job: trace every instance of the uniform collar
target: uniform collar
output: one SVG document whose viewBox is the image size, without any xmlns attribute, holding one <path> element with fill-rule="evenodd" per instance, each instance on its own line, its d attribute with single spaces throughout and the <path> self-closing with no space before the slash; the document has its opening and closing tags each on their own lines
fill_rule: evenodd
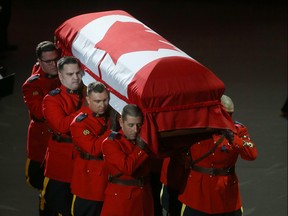
<svg viewBox="0 0 288 216">
<path fill-rule="evenodd" d="M 51 79 L 59 77 L 58 76 L 58 74 L 54 75 L 49 74 L 45 73 L 44 73 L 46 78 Z"/>
<path fill-rule="evenodd" d="M 68 88 L 66 88 L 66 92 L 70 94 L 79 94 L 82 92 L 79 90 L 72 90 Z"/>
<path fill-rule="evenodd" d="M 106 116 L 105 113 L 101 115 L 98 114 L 94 112 L 93 111 L 92 116 L 97 118 L 101 117 L 105 117 Z"/>
<path fill-rule="evenodd" d="M 45 78 L 49 79 L 58 78 L 58 74 L 54 75 L 50 75 L 50 74 L 44 72 L 40 66 L 35 64 L 33 69 L 32 73 L 36 74 L 38 73 L 45 77 Z"/>
</svg>

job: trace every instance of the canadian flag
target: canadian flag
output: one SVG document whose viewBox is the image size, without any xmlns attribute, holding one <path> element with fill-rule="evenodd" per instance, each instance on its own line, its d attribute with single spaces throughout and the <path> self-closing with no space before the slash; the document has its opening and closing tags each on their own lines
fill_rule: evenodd
<svg viewBox="0 0 288 216">
<path fill-rule="evenodd" d="M 220 99 L 225 90 L 224 84 L 215 74 L 172 44 L 147 26 L 124 11 L 118 10 L 85 14 L 71 18 L 58 27 L 55 32 L 56 41 L 63 55 L 73 55 L 82 62 L 85 73 L 83 80 L 85 85 L 96 80 L 103 82 L 111 92 L 110 104 L 117 112 L 121 113 L 123 107 L 129 103 L 136 104 L 142 109 L 145 118 L 141 133 L 142 139 L 151 146 L 153 151 L 158 152 L 159 132 L 187 129 L 193 129 L 210 128 L 235 130 L 233 122 L 231 118 L 222 107 Z"/>
</svg>

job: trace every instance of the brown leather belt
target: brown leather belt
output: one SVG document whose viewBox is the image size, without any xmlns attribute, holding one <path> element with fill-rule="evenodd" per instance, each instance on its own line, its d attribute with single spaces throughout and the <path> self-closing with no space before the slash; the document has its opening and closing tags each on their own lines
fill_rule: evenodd
<svg viewBox="0 0 288 216">
<path fill-rule="evenodd" d="M 80 158 L 81 158 L 85 160 L 103 160 L 103 157 L 102 156 L 96 157 L 98 156 L 94 156 L 82 151 L 79 151 Z"/>
<path fill-rule="evenodd" d="M 31 118 L 34 122 L 38 123 L 42 123 L 45 122 L 45 118 L 43 118 L 39 119 L 33 116 Z"/>
<path fill-rule="evenodd" d="M 207 168 L 196 166 L 195 165 L 191 167 L 191 169 L 197 172 L 204 173 L 202 174 L 207 174 L 211 176 L 224 176 L 229 175 L 233 173 L 235 173 L 235 166 L 230 167 L 226 168 Z"/>
<path fill-rule="evenodd" d="M 71 143 L 73 143 L 73 141 L 71 137 L 63 137 L 59 135 L 53 134 L 52 137 L 52 139 L 58 142 Z"/>
<path fill-rule="evenodd" d="M 143 187 L 144 185 L 144 180 L 143 178 L 135 179 L 121 179 L 117 177 L 114 177 L 110 175 L 108 177 L 108 181 L 111 183 L 127 186 L 136 186 Z"/>
</svg>

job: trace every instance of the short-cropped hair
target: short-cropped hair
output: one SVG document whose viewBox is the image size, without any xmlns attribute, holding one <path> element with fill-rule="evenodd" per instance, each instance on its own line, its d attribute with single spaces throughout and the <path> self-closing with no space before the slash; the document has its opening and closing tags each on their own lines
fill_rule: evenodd
<svg viewBox="0 0 288 216">
<path fill-rule="evenodd" d="M 62 57 L 59 61 L 58 59 L 57 66 L 58 70 L 61 71 L 62 71 L 65 64 L 76 64 L 80 67 L 78 68 L 81 68 L 81 62 L 76 57 L 72 56 L 66 56 Z"/>
<path fill-rule="evenodd" d="M 104 84 L 100 82 L 94 82 L 90 83 L 87 87 L 87 93 L 88 97 L 92 92 L 99 93 L 101 93 L 105 91 L 107 91 L 107 92 L 109 96 L 109 92 Z"/>
<path fill-rule="evenodd" d="M 40 58 L 42 57 L 42 53 L 44 52 L 53 51 L 57 51 L 58 53 L 58 50 L 56 46 L 53 42 L 49 41 L 43 41 L 39 43 L 36 47 L 36 58 Z"/>
<path fill-rule="evenodd" d="M 126 120 L 128 115 L 134 117 L 141 117 L 143 120 L 143 114 L 141 110 L 137 105 L 133 104 L 129 104 L 125 106 L 124 107 L 122 111 L 122 118 L 124 122 Z"/>
</svg>

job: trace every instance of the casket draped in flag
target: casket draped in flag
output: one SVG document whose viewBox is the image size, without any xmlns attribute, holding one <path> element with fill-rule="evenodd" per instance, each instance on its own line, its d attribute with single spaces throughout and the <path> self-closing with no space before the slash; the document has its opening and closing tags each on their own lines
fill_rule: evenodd
<svg viewBox="0 0 288 216">
<path fill-rule="evenodd" d="M 144 122 L 141 132 L 141 138 L 150 145 L 153 150 L 157 153 L 161 134 L 178 131 L 196 130 L 210 128 L 235 130 L 233 122 L 221 105 L 220 99 L 224 92 L 225 88 L 224 84 L 215 74 L 172 44 L 147 26 L 124 11 L 116 10 L 85 14 L 74 17 L 66 21 L 56 29 L 55 34 L 56 42 L 64 55 L 73 55 L 81 61 L 85 74 L 82 81 L 86 85 L 95 80 L 103 82 L 111 92 L 110 104 L 117 112 L 121 113 L 123 107 L 127 104 L 137 104 L 144 113 Z"/>
</svg>

